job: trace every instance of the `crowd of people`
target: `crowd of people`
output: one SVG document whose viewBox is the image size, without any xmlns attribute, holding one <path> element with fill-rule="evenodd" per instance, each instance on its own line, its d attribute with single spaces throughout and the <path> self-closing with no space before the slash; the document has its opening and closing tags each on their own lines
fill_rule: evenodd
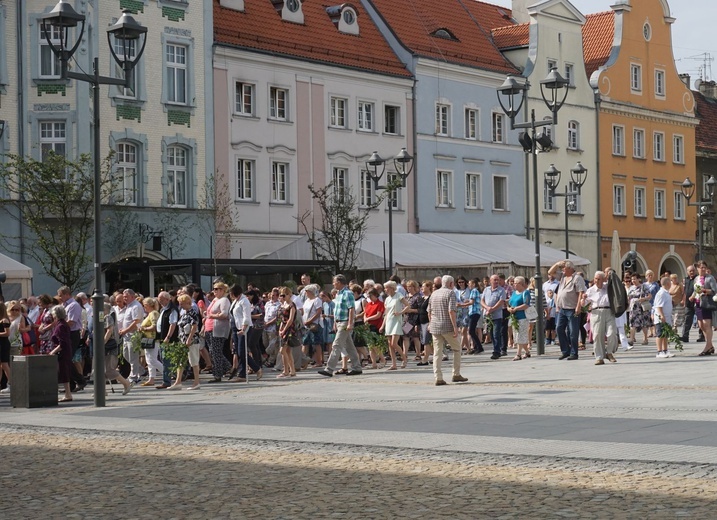
<svg viewBox="0 0 717 520">
<path fill-rule="evenodd" d="M 484 279 L 446 276 L 420 282 L 393 276 L 385 282 L 347 280 L 343 274 L 334 276 L 330 290 L 313 283 L 307 273 L 296 288 L 287 285 L 264 291 L 250 284 L 246 289 L 216 280 L 208 294 L 194 284 L 146 298 L 129 288 L 105 297 L 104 314 L 105 377 L 122 385 L 125 396 L 135 385 L 152 386 L 161 390 L 200 390 L 200 372 L 212 374 L 207 383 L 246 382 L 250 375 L 260 380 L 268 369 L 278 371 L 277 378 L 295 378 L 300 371 L 315 367 L 322 376 L 359 375 L 365 370 L 400 370 L 413 360 L 420 368 L 432 365 L 436 386 L 446 385 L 440 365 L 453 352 L 452 382 L 468 381 L 461 373 L 461 354 L 479 355 L 491 344 L 491 360 L 498 360 L 514 350 L 513 362 L 531 358 L 536 320 L 543 320 L 546 344 L 560 345 L 560 359 L 575 360 L 591 343 L 596 365 L 615 362 L 617 349 L 631 350 L 640 332 L 646 345 L 650 336 L 656 337 L 657 358 L 673 357 L 668 344 L 675 336 L 687 343 L 695 319 L 699 328 L 699 340 L 706 343 L 700 356 L 714 355 L 712 317 L 716 305 L 717 283 L 703 260 L 688 268 L 684 281 L 666 272 L 658 282 L 652 271 L 646 271 L 644 281 L 639 273 L 626 273 L 621 280 L 613 270 L 597 271 L 590 283 L 567 259 L 552 266 L 542 287 L 544 315 L 538 316 L 536 305 L 537 291 L 535 280 L 497 273 Z M 11 392 L 10 353 L 58 355 L 58 380 L 64 391 L 62 402 L 72 401 L 72 393 L 83 390 L 92 375 L 92 303 L 86 295 L 62 286 L 54 297 L 46 294 L 0 305 L 0 376 L 6 383 L 3 393 Z M 168 349 L 174 344 L 185 350 L 186 362 L 173 366 Z"/>
</svg>

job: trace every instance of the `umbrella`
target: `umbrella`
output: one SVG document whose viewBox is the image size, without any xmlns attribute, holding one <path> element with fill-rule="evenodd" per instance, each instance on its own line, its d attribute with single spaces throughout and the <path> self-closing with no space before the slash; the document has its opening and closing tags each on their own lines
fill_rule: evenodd
<svg viewBox="0 0 717 520">
<path fill-rule="evenodd" d="M 622 257 L 619 236 L 617 230 L 614 230 L 612 235 L 611 256 L 611 266 L 615 271 L 619 273 L 620 271 Z"/>
</svg>

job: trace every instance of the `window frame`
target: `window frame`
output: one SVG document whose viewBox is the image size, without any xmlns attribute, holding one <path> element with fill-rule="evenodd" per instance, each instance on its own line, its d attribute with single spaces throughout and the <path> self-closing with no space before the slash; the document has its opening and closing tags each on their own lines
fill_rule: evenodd
<svg viewBox="0 0 717 520">
<path fill-rule="evenodd" d="M 61 155 L 67 158 L 68 146 L 68 138 L 67 121 L 61 119 L 50 118 L 46 119 L 38 120 L 38 141 L 40 153 L 40 157 L 44 160 L 45 155 L 51 151 L 55 152 L 57 155 Z M 51 137 L 43 137 L 43 125 L 51 125 Z M 57 127 L 56 125 L 62 125 L 62 130 L 63 134 L 61 138 L 55 135 Z M 61 154 L 57 152 L 56 145 L 61 145 L 65 148 Z M 50 145 L 51 149 L 45 150 L 43 145 Z"/>
<path fill-rule="evenodd" d="M 673 134 L 673 163 L 683 165 L 685 164 L 685 146 L 684 144 L 685 140 L 683 135 L 679 134 Z"/>
<path fill-rule="evenodd" d="M 646 186 L 634 186 L 633 195 L 633 207 L 634 209 L 633 216 L 637 218 L 647 218 L 646 195 Z M 642 194 L 639 197 L 638 194 Z"/>
<path fill-rule="evenodd" d="M 482 175 L 478 172 L 465 172 L 465 209 L 470 210 L 483 210 L 482 202 L 481 183 Z M 471 204 L 472 200 L 470 199 L 475 199 L 475 204 Z"/>
<path fill-rule="evenodd" d="M 624 157 L 626 153 L 625 146 L 625 125 L 613 124 L 612 127 L 612 155 Z"/>
<path fill-rule="evenodd" d="M 346 97 L 331 95 L 329 101 L 329 127 L 337 129 L 348 129 L 348 114 L 347 110 L 348 104 L 348 98 Z M 340 118 L 341 123 L 338 122 Z"/>
<path fill-rule="evenodd" d="M 332 184 L 336 200 L 340 203 L 344 203 L 346 200 L 346 196 L 348 192 L 349 182 L 349 168 L 346 166 L 337 166 L 332 166 Z M 339 175 L 340 172 L 343 175 Z"/>
<path fill-rule="evenodd" d="M 665 137 L 665 132 L 657 131 L 653 131 L 653 160 L 657 162 L 666 162 Z M 658 140 L 660 141 L 658 146 Z"/>
<path fill-rule="evenodd" d="M 167 104 L 173 105 L 186 106 L 189 104 L 189 72 L 188 62 L 189 46 L 174 42 L 169 42 L 165 44 L 163 49 L 165 62 L 165 68 L 167 83 L 165 83 L 165 90 L 167 97 Z M 184 87 L 180 88 L 177 80 L 180 70 L 183 74 Z M 170 47 L 175 49 L 173 55 L 176 59 L 170 62 L 169 55 L 169 51 Z M 177 52 L 180 48 L 183 52 L 183 63 L 176 60 L 181 53 Z M 170 92 L 170 82 L 173 76 L 174 92 Z M 179 94 L 183 95 L 185 99 L 179 99 Z M 170 74 L 171 69 L 174 73 Z"/>
<path fill-rule="evenodd" d="M 447 103 L 436 102 L 435 107 L 435 135 L 446 137 L 450 137 L 451 133 L 451 105 Z"/>
<path fill-rule="evenodd" d="M 506 212 L 510 211 L 509 203 L 510 199 L 509 194 L 509 187 L 508 176 L 504 175 L 500 175 L 494 174 L 492 177 L 492 210 L 500 212 Z M 505 207 L 496 207 L 496 182 L 499 181 L 504 185 L 504 198 L 503 202 Z"/>
<path fill-rule="evenodd" d="M 573 120 L 568 122 L 567 128 L 568 132 L 567 142 L 566 149 L 576 151 L 580 150 L 580 122 Z"/>
<path fill-rule="evenodd" d="M 368 132 L 366 133 L 374 132 L 375 124 L 375 102 L 359 99 L 357 103 L 357 123 L 356 130 L 360 132 Z"/>
<path fill-rule="evenodd" d="M 401 135 L 401 106 L 392 104 L 384 104 L 384 134 L 389 135 L 393 135 L 397 136 Z M 391 132 L 388 127 L 389 119 L 393 120 L 395 127 L 395 132 Z M 389 111 L 393 111 L 394 115 L 390 118 L 389 117 Z"/>
<path fill-rule="evenodd" d="M 370 208 L 375 204 L 375 191 L 374 182 L 370 174 L 367 170 L 362 169 L 360 173 L 359 184 L 359 208 L 365 209 Z"/>
<path fill-rule="evenodd" d="M 577 184 L 570 180 L 568 184 L 568 191 L 575 194 L 568 196 L 568 203 L 573 202 L 575 210 L 569 211 L 569 213 L 574 215 L 578 215 L 582 214 L 582 207 L 581 190 L 579 189 Z"/>
<path fill-rule="evenodd" d="M 401 189 L 400 187 L 393 190 L 393 196 L 392 200 L 393 204 L 392 211 L 402 211 L 402 204 Z M 397 172 L 393 171 L 386 171 L 386 178 L 388 185 L 395 183 L 400 181 L 400 177 Z M 388 210 L 389 201 L 389 197 L 386 197 L 386 209 Z"/>
<path fill-rule="evenodd" d="M 37 78 L 44 80 L 61 80 L 61 63 L 58 57 L 53 52 L 45 37 L 42 27 L 41 20 L 37 19 L 39 38 L 37 53 L 38 51 L 38 61 Z M 43 74 L 43 50 L 46 49 L 52 59 L 51 64 L 53 71 L 51 74 Z M 50 40 L 58 49 L 60 45 L 60 38 L 61 30 L 53 26 L 50 26 L 51 31 Z M 70 39 L 75 31 L 70 29 Z M 57 38 L 54 37 L 56 32 L 58 36 Z"/>
<path fill-rule="evenodd" d="M 564 67 L 565 75 L 565 79 L 569 81 L 568 87 L 575 87 L 575 72 L 574 74 L 575 69 L 574 64 L 566 62 Z"/>
<path fill-rule="evenodd" d="M 643 89 L 642 70 L 642 65 L 635 63 L 630 63 L 630 89 L 633 94 L 642 94 Z"/>
<path fill-rule="evenodd" d="M 252 202 L 256 201 L 256 160 L 244 157 L 235 157 L 235 184 L 236 188 L 234 192 L 234 200 L 241 203 Z M 249 166 L 248 178 L 247 175 L 246 166 Z"/>
<path fill-rule="evenodd" d="M 479 109 L 476 107 L 464 107 L 464 139 L 475 141 L 479 140 L 479 124 L 480 120 L 479 115 Z"/>
<path fill-rule="evenodd" d="M 234 85 L 234 114 L 243 117 L 254 117 L 256 113 L 256 84 L 251 82 L 240 80 L 235 80 Z M 250 90 L 249 94 L 250 98 L 248 103 L 250 111 L 246 112 L 247 102 L 246 98 L 247 94 L 245 91 L 246 87 Z"/>
<path fill-rule="evenodd" d="M 666 219 L 666 190 L 662 188 L 655 188 L 653 196 L 654 212 L 654 218 L 657 219 L 662 220 Z"/>
<path fill-rule="evenodd" d="M 288 205 L 290 201 L 289 183 L 290 179 L 290 164 L 288 161 L 272 160 L 271 165 L 270 201 L 270 204 L 277 205 Z"/>
<path fill-rule="evenodd" d="M 435 200 L 436 208 L 441 208 L 448 209 L 453 208 L 453 170 L 437 169 L 435 178 L 436 196 Z"/>
<path fill-rule="evenodd" d="M 686 206 L 684 197 L 681 190 L 674 190 L 673 195 L 674 208 L 673 213 L 673 220 L 678 221 L 686 221 Z"/>
<path fill-rule="evenodd" d="M 654 77 L 655 85 L 655 96 L 659 98 L 666 98 L 666 74 L 665 70 L 661 69 L 655 69 L 655 79 Z"/>
<path fill-rule="evenodd" d="M 558 211 L 556 204 L 557 196 L 556 198 L 552 190 L 548 187 L 547 183 L 543 183 L 543 212 L 552 213 L 557 213 Z"/>
<path fill-rule="evenodd" d="M 189 163 L 190 159 L 189 154 L 189 149 L 176 143 L 168 146 L 165 153 L 167 168 L 167 182 L 168 190 L 171 184 L 172 190 L 172 202 L 170 202 L 169 191 L 165 190 L 166 196 L 167 206 L 175 208 L 190 208 L 190 203 L 189 186 L 190 178 Z M 178 178 L 177 173 L 183 173 L 184 181 L 184 203 L 177 203 L 177 194 Z M 172 157 L 170 152 L 176 150 L 181 151 L 184 161 L 184 165 L 171 164 Z M 174 181 L 169 177 L 173 174 L 169 172 L 173 172 Z"/>
<path fill-rule="evenodd" d="M 129 140 L 120 140 L 115 145 L 116 155 L 117 159 L 114 164 L 114 172 L 115 180 L 121 176 L 121 200 L 114 198 L 113 202 L 118 205 L 129 206 L 138 206 L 139 196 L 139 164 L 140 152 L 139 147 L 136 143 Z M 128 201 L 126 195 L 128 190 L 126 185 L 127 173 L 127 169 L 133 167 L 134 171 L 134 178 L 133 187 L 131 190 L 133 194 L 132 199 Z M 127 150 L 122 149 L 128 147 L 133 147 L 134 161 L 132 162 L 121 160 L 128 154 Z M 121 175 L 118 170 L 122 171 Z"/>
<path fill-rule="evenodd" d="M 645 130 L 641 128 L 633 128 L 633 158 L 642 159 L 646 159 L 646 151 Z M 636 153 L 636 149 L 638 141 L 641 141 L 640 154 Z M 641 137 L 639 140 L 636 138 L 639 134 Z"/>
<path fill-rule="evenodd" d="M 287 88 L 275 85 L 269 85 L 269 96 L 268 119 L 272 121 L 287 122 L 290 120 L 289 104 L 290 94 Z M 278 94 L 283 94 L 283 108 L 279 108 L 280 99 L 278 98 Z M 279 111 L 283 111 L 283 115 L 279 115 Z"/>
<path fill-rule="evenodd" d="M 627 216 L 626 205 L 626 188 L 624 184 L 613 184 L 613 216 Z"/>
<path fill-rule="evenodd" d="M 178 110 L 183 108 L 190 109 L 196 108 L 197 104 L 195 71 L 194 52 L 195 47 L 194 38 L 189 34 L 188 36 L 168 33 L 161 33 L 162 57 L 162 80 L 161 103 L 174 110 Z M 167 45 L 181 46 L 186 48 L 186 93 L 187 97 L 185 103 L 170 101 L 168 95 L 168 82 L 169 80 L 167 68 Z"/>
<path fill-rule="evenodd" d="M 505 114 L 501 112 L 493 111 L 491 118 L 491 139 L 493 143 L 503 144 L 506 142 L 505 127 Z"/>
</svg>

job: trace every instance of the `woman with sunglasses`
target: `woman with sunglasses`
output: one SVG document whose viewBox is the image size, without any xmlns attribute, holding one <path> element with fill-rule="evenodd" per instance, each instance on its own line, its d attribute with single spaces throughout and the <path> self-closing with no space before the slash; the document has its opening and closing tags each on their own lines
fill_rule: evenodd
<svg viewBox="0 0 717 520">
<path fill-rule="evenodd" d="M 228 286 L 222 282 L 216 282 L 213 287 L 214 297 L 206 312 L 204 320 L 204 328 L 206 339 L 206 344 L 209 348 L 212 361 L 213 377 L 208 383 L 216 383 L 221 381 L 222 376 L 231 371 L 231 365 L 224 354 L 224 345 L 230 333 L 230 328 L 229 313 L 231 305 L 227 296 L 226 297 Z"/>
</svg>

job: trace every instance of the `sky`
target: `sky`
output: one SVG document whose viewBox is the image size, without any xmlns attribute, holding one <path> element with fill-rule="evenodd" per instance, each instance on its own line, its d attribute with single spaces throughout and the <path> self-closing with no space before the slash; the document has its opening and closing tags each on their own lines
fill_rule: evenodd
<svg viewBox="0 0 717 520">
<path fill-rule="evenodd" d="M 673 51 L 679 73 L 689 73 L 692 81 L 701 77 L 708 80 L 717 80 L 717 61 L 708 61 L 705 68 L 704 53 L 710 53 L 712 60 L 717 60 L 717 40 L 710 31 L 715 29 L 713 25 L 717 19 L 717 0 L 668 0 L 672 15 L 676 20 L 672 27 L 673 43 Z M 608 11 L 614 2 L 610 0 L 570 0 L 573 5 L 584 14 Z M 511 0 L 494 0 L 490 3 L 511 7 Z M 701 67 L 705 72 L 701 73 Z"/>
</svg>

